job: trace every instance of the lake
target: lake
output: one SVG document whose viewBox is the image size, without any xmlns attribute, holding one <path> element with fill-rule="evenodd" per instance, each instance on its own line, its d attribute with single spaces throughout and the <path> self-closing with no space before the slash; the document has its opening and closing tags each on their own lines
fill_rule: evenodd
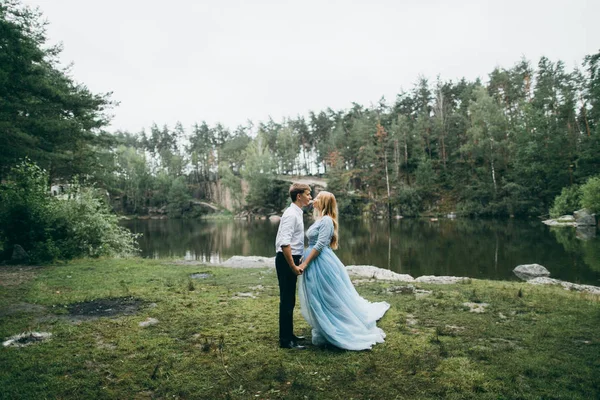
<svg viewBox="0 0 600 400">
<path fill-rule="evenodd" d="M 406 219 L 389 221 L 378 220 L 340 220 L 340 248 L 335 252 L 345 265 L 372 265 L 416 277 L 424 275 L 448 275 L 497 280 L 517 280 L 512 271 L 517 265 L 535 263 L 545 266 L 551 273 L 551 277 L 572 282 L 600 286 L 600 233 L 588 240 L 580 239 L 574 228 L 551 228 L 536 220 L 505 220 L 441 219 L 435 223 L 425 218 Z M 278 225 L 267 220 L 123 220 L 122 224 L 134 232 L 143 234 L 139 241 L 143 257 L 155 258 L 172 257 L 209 262 L 221 262 L 234 255 L 274 257 L 274 242 Z M 307 217 L 304 228 L 310 226 L 312 219 Z"/>
</svg>

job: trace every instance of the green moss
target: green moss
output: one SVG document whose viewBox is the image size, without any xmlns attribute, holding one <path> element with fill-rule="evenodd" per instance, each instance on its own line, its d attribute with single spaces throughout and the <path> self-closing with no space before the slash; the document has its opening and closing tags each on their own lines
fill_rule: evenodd
<svg viewBox="0 0 600 400">
<path fill-rule="evenodd" d="M 203 398 L 220 399 L 277 398 L 296 399 L 405 398 L 409 399 L 598 398 L 600 391 L 596 374 L 600 366 L 600 305 L 598 298 L 553 287 L 538 287 L 520 283 L 471 280 L 468 284 L 417 286 L 434 292 L 425 298 L 404 294 L 388 294 L 385 289 L 392 283 L 370 283 L 356 288 L 371 301 L 387 300 L 393 306 L 379 324 L 387 333 L 386 342 L 362 353 L 310 346 L 305 352 L 284 351 L 277 346 L 278 287 L 273 269 L 235 269 L 175 265 L 166 260 L 104 259 L 84 260 L 36 269 L 34 278 L 12 286 L 0 286 L 0 339 L 29 330 L 53 332 L 52 340 L 23 348 L 0 349 L 0 385 L 5 398 Z M 145 305 L 136 314 L 107 318 L 72 320 L 65 307 L 71 303 L 127 296 L 142 300 Z M 472 301 L 489 303 L 484 314 L 471 313 L 461 304 Z M 296 332 L 310 336 L 310 330 L 297 311 Z M 142 329 L 138 324 L 150 317 L 158 319 L 159 324 Z M 18 304 L 37 305 L 17 312 L 8 312 Z M 206 279 L 190 279 L 191 273 L 211 273 Z M 256 298 L 234 298 L 237 293 L 253 292 Z"/>
</svg>

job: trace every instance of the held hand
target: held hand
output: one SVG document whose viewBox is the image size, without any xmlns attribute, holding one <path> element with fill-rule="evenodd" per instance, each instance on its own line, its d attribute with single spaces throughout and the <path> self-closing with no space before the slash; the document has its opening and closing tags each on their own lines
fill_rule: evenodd
<svg viewBox="0 0 600 400">
<path fill-rule="evenodd" d="M 303 268 L 302 270 L 299 266 L 295 266 L 293 269 L 294 274 L 298 276 L 302 274 L 303 272 Z"/>
</svg>

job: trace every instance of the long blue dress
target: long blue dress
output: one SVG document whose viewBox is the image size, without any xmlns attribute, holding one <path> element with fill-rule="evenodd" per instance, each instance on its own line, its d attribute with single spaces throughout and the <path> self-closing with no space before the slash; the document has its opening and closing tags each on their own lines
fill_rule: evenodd
<svg viewBox="0 0 600 400">
<path fill-rule="evenodd" d="M 334 230 L 333 221 L 329 216 L 325 216 L 313 224 L 307 231 L 309 246 L 305 251 L 304 258 L 309 255 L 313 247 L 321 252 L 313 259 L 299 279 L 299 296 L 302 315 L 312 328 L 312 344 L 321 345 L 328 343 L 340 348 L 350 350 L 361 350 L 370 349 L 374 344 L 384 342 L 385 335 L 384 331 L 376 326 L 376 321 L 380 319 L 391 306 L 386 302 L 371 303 L 360 296 L 354 287 L 343 264 L 329 246 Z"/>
</svg>

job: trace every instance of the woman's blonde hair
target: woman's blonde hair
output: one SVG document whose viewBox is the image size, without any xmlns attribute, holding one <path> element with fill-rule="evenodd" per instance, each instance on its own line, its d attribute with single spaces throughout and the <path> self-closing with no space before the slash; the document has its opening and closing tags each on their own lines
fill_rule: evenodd
<svg viewBox="0 0 600 400">
<path fill-rule="evenodd" d="M 314 208 L 314 213 L 316 218 L 327 216 L 331 217 L 333 221 L 334 229 L 334 233 L 331 240 L 330 246 L 333 250 L 338 248 L 338 241 L 339 237 L 338 232 L 338 210 L 337 203 L 335 197 L 332 193 L 325 191 L 321 191 L 318 195 L 314 202 L 314 203 L 318 204 L 318 207 L 313 204 Z"/>
</svg>

